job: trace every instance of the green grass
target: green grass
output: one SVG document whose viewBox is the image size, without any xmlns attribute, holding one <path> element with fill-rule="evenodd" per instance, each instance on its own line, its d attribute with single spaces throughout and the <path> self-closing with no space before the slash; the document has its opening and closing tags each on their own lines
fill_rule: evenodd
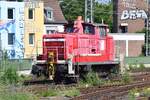
<svg viewBox="0 0 150 100">
<path fill-rule="evenodd" d="M 2 83 L 7 84 L 17 84 L 17 83 L 19 80 L 19 75 L 17 73 L 16 69 L 9 67 L 11 68 L 7 68 L 1 76 L 0 78 Z"/>
<path fill-rule="evenodd" d="M 17 87 L 15 86 L 18 86 L 18 81 L 19 83 L 20 78 L 17 73 L 16 71 L 17 70 L 11 67 L 8 68 L 4 70 L 6 71 L 0 73 L 0 100 L 38 100 L 36 96 L 31 93 L 25 92 L 17 92 L 16 89 Z"/>
<path fill-rule="evenodd" d="M 54 89 L 48 89 L 50 90 L 41 92 L 40 96 L 43 97 L 56 96 L 58 95 L 58 91 L 57 91 Z"/>
<path fill-rule="evenodd" d="M 148 88 L 146 88 L 142 90 L 143 95 L 147 97 L 150 97 L 150 87 Z"/>
<path fill-rule="evenodd" d="M 135 89 L 130 90 L 128 94 L 128 100 L 136 100 L 136 93 L 140 93 L 137 91 L 139 90 L 135 88 Z"/>
<path fill-rule="evenodd" d="M 1 93 L 0 94 L 0 100 L 37 100 L 37 97 L 29 93 L 25 93 L 11 92 L 7 92 L 9 91 Z"/>
<path fill-rule="evenodd" d="M 35 94 L 34 96 L 32 93 L 26 92 L 16 91 L 16 87 L 13 85 L 4 84 L 0 83 L 0 100 L 38 100 L 38 99 Z"/>
<path fill-rule="evenodd" d="M 59 90 L 61 89 L 49 89 L 48 91 L 44 91 L 39 94 L 40 97 L 45 97 L 58 96 L 65 96 L 72 97 L 80 95 L 80 91 L 76 88 L 64 89 L 66 88 Z"/>
<path fill-rule="evenodd" d="M 122 82 L 126 84 L 131 83 L 133 80 L 131 76 L 130 76 L 128 72 L 125 72 L 122 76 Z"/>
<path fill-rule="evenodd" d="M 142 96 L 143 97 L 150 97 L 150 88 L 146 88 L 140 89 L 135 88 L 135 89 L 130 90 L 128 94 L 128 100 L 136 100 L 136 97 Z"/>
<path fill-rule="evenodd" d="M 143 64 L 129 64 L 128 68 L 127 69 L 128 71 L 133 72 L 139 72 L 144 71 L 142 72 L 146 71 L 149 71 L 150 69 L 150 68 L 145 67 L 145 65 Z"/>
<path fill-rule="evenodd" d="M 80 95 L 80 91 L 76 88 L 70 88 L 72 89 L 63 90 L 65 91 L 61 91 L 58 93 L 62 95 L 60 96 L 65 96 L 70 97 L 79 96 Z"/>
</svg>

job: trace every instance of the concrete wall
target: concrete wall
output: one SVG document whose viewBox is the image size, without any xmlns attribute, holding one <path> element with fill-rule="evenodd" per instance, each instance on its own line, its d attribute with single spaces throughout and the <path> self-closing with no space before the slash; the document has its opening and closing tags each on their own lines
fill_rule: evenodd
<svg viewBox="0 0 150 100">
<path fill-rule="evenodd" d="M 22 2 L 12 2 L 0 1 L 0 26 L 1 40 L 1 44 L 2 50 L 6 50 L 9 58 L 12 59 L 20 59 L 24 57 L 24 46 L 23 42 L 24 32 L 24 3 Z M 14 39 L 14 44 L 12 45 L 8 45 L 8 33 L 13 33 L 15 34 Z M 12 19 L 8 19 L 8 11 L 7 13 L 8 9 L 9 8 L 13 8 L 14 10 L 14 18 Z"/>
<path fill-rule="evenodd" d="M 146 34 L 132 34 L 130 33 L 126 34 L 122 34 L 112 33 L 114 34 L 109 34 L 114 37 L 115 43 L 116 49 L 115 49 L 117 57 L 120 53 L 123 54 L 127 57 L 136 57 L 142 54 L 142 47 L 144 44 L 144 35 Z"/>
<path fill-rule="evenodd" d="M 64 32 L 64 28 L 63 24 L 45 24 L 44 26 L 44 30 L 45 30 L 44 34 L 48 34 L 47 31 L 56 32 Z"/>
</svg>

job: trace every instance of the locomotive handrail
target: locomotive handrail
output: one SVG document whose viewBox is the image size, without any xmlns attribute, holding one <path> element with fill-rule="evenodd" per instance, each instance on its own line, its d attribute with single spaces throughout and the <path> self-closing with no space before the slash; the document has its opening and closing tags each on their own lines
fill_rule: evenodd
<svg viewBox="0 0 150 100">
<path fill-rule="evenodd" d="M 44 48 L 46 48 L 53 51 L 54 49 L 56 52 L 56 58 L 57 62 L 59 59 L 60 61 L 59 56 L 65 55 L 57 52 L 60 52 L 58 50 L 61 48 L 65 48 L 62 46 L 56 46 L 48 47 L 50 46 L 46 47 Z"/>
</svg>

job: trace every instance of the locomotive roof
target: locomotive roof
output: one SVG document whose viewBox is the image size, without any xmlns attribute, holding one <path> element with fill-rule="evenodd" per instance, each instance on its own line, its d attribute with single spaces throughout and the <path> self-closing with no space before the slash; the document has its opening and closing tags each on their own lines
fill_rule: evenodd
<svg viewBox="0 0 150 100">
<path fill-rule="evenodd" d="M 97 26 L 94 24 L 85 22 L 81 24 L 88 25 Z M 66 24 L 65 25 L 65 26 L 70 25 L 74 25 L 74 22 L 70 22 Z"/>
<path fill-rule="evenodd" d="M 107 24 L 103 24 L 93 23 L 95 24 L 91 23 L 85 22 L 81 24 L 87 25 L 90 25 L 100 27 L 108 27 L 108 25 Z M 65 26 L 69 25 L 73 25 L 75 23 L 72 21 L 66 24 L 65 25 Z"/>
<path fill-rule="evenodd" d="M 101 24 L 95 23 L 94 25 L 98 27 L 108 27 L 108 25 L 106 24 Z"/>
</svg>

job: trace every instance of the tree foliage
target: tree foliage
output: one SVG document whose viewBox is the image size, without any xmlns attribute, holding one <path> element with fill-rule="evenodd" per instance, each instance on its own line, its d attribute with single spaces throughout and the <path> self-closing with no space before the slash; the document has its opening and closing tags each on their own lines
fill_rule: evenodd
<svg viewBox="0 0 150 100">
<path fill-rule="evenodd" d="M 84 18 L 84 7 L 85 3 L 84 0 L 62 0 L 60 4 L 64 15 L 67 21 L 68 20 L 74 20 L 78 17 L 76 16 L 83 16 Z"/>
<path fill-rule="evenodd" d="M 84 19 L 85 13 L 85 0 L 60 0 L 60 5 L 62 9 L 64 15 L 67 21 L 68 20 L 74 20 L 78 17 L 76 16 L 83 16 Z M 94 2 L 94 6 L 93 10 L 94 16 L 93 16 L 95 24 L 96 23 L 101 23 L 102 21 L 103 20 L 105 24 L 108 24 L 111 30 L 112 28 L 112 10 L 113 12 L 112 2 L 111 2 L 107 4 L 103 4 L 96 2 Z"/>
</svg>

